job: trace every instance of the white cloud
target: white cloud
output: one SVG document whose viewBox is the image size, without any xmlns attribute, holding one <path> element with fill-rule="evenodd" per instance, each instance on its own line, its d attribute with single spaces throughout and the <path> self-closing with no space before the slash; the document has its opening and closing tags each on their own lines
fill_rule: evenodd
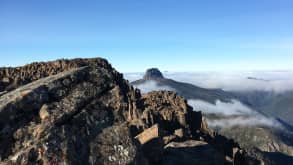
<svg viewBox="0 0 293 165">
<path fill-rule="evenodd" d="M 148 81 L 144 83 L 139 85 L 137 85 L 133 86 L 141 90 L 142 93 L 147 93 L 153 91 L 165 90 L 170 91 L 174 91 L 176 90 L 168 86 L 162 86 L 156 85 L 158 84 L 154 81 Z"/>
<path fill-rule="evenodd" d="M 207 102 L 200 100 L 188 100 L 188 104 L 192 106 L 193 106 L 194 110 L 198 111 L 202 111 L 205 113 L 213 113 L 225 115 L 229 116 L 230 115 L 245 115 L 254 113 L 255 112 L 240 102 L 236 100 L 232 100 L 231 102 L 222 102 L 219 100 L 217 100 L 215 104 L 211 104 Z"/>
<path fill-rule="evenodd" d="M 259 116 L 250 117 L 239 116 L 229 119 L 226 118 L 214 120 L 207 119 L 208 125 L 213 128 L 219 127 L 222 128 L 229 128 L 235 126 L 254 126 L 258 125 L 274 127 L 280 127 L 280 125 L 276 120 L 267 118 Z"/>
<path fill-rule="evenodd" d="M 144 73 L 138 73 L 140 72 L 136 73 L 125 73 L 123 74 L 124 78 L 128 80 L 130 82 L 143 78 Z"/>
<path fill-rule="evenodd" d="M 269 91 L 282 92 L 290 90 L 293 90 L 293 71 L 253 71 L 251 72 L 201 72 L 169 73 L 165 73 L 165 77 L 173 79 L 177 81 L 185 82 L 189 83 L 205 88 L 219 88 L 228 91 L 251 91 L 256 90 Z M 248 77 L 257 78 L 255 79 L 248 79 Z"/>
<path fill-rule="evenodd" d="M 207 119 L 209 126 L 214 127 L 230 127 L 239 125 L 242 126 L 264 125 L 268 126 L 279 127 L 280 125 L 277 121 L 271 118 L 266 117 L 256 111 L 251 109 L 240 102 L 236 100 L 232 100 L 231 102 L 225 103 L 227 102 L 222 102 L 218 100 L 217 99 L 216 104 L 211 104 L 207 102 L 200 100 L 188 100 L 188 104 L 192 106 L 195 111 L 201 111 L 205 114 L 215 114 L 222 117 L 214 119 L 210 118 Z"/>
</svg>

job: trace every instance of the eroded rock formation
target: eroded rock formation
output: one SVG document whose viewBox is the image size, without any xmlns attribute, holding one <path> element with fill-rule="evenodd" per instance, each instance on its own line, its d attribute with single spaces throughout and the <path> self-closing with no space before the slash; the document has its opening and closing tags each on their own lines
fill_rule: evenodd
<svg viewBox="0 0 293 165">
<path fill-rule="evenodd" d="M 185 152 L 191 150 L 195 157 L 188 162 L 194 164 L 207 164 L 206 160 L 220 164 L 246 164 L 259 162 L 245 153 L 237 143 L 213 132 L 207 126 L 200 112 L 194 112 L 191 107 L 187 105 L 186 100 L 175 93 L 166 91 L 154 92 L 142 95 L 127 82 L 120 73 L 114 70 L 105 59 L 90 59 L 61 60 L 44 63 L 35 63 L 19 68 L 0 68 L 0 90 L 2 94 L 0 98 L 0 161 L 4 164 L 103 164 L 111 165 L 124 164 L 180 164 L 179 156 L 193 157 Z M 195 155 L 202 150 L 202 156 Z"/>
</svg>

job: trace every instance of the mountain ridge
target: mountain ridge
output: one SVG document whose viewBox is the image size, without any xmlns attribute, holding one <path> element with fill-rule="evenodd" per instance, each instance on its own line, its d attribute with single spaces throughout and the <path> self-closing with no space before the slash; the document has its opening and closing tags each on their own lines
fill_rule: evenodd
<svg viewBox="0 0 293 165">
<path fill-rule="evenodd" d="M 220 89 L 207 89 L 196 86 L 195 85 L 183 82 L 178 82 L 174 80 L 166 78 L 164 78 L 162 73 L 156 68 L 152 68 L 147 70 L 143 78 L 143 79 L 136 80 L 130 83 L 135 86 L 145 83 L 149 81 L 155 81 L 158 86 L 168 86 L 174 89 L 178 94 L 183 96 L 187 99 L 202 99 L 209 102 L 214 104 L 216 100 L 225 101 L 223 102 L 228 102 L 235 97 L 234 95 L 228 92 L 226 92 Z M 150 71 L 154 72 L 154 69 L 157 74 L 162 75 L 158 77 L 156 76 L 152 76 L 152 74 L 148 72 Z"/>
<path fill-rule="evenodd" d="M 164 164 L 171 159 L 163 159 L 170 157 L 175 164 L 190 160 L 189 163 L 206 164 L 259 164 L 264 160 L 259 160 L 251 156 L 234 141 L 216 133 L 209 129 L 201 113 L 193 111 L 184 98 L 171 91 L 161 91 L 141 94 L 139 90 L 135 89 L 104 59 L 90 59 L 59 60 L 45 63 L 36 63 L 16 68 L 0 68 L 1 88 L 5 93 L 0 96 L 0 145 L 0 160 L 2 164 L 102 164 L 140 164 L 144 165 L 157 164 Z M 189 151 L 196 153 L 201 150 L 202 156 L 196 157 L 177 146 L 182 146 Z M 181 160 L 182 154 L 190 159 Z M 8 78 L 10 81 L 2 81 Z"/>
</svg>

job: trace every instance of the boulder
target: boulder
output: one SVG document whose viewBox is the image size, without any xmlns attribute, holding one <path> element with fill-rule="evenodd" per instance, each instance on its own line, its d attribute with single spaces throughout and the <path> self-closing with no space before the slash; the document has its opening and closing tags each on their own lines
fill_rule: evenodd
<svg viewBox="0 0 293 165">
<path fill-rule="evenodd" d="M 158 124 L 153 125 L 151 128 L 146 129 L 141 133 L 134 138 L 137 139 L 141 145 L 143 145 L 150 141 L 154 139 L 162 137 L 159 134 L 159 128 Z"/>
</svg>

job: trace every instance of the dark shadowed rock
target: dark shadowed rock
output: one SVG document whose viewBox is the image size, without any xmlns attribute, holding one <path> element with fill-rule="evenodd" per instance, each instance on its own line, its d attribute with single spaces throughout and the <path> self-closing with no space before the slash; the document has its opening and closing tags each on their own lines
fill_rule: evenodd
<svg viewBox="0 0 293 165">
<path fill-rule="evenodd" d="M 163 165 L 191 165 L 195 162 L 200 165 L 222 165 L 226 163 L 228 163 L 227 162 L 224 155 L 220 153 L 207 143 L 202 141 L 188 140 L 190 141 L 180 142 L 181 143 L 176 142 L 172 142 L 165 146 L 165 150 L 166 150 L 163 162 Z"/>
</svg>

